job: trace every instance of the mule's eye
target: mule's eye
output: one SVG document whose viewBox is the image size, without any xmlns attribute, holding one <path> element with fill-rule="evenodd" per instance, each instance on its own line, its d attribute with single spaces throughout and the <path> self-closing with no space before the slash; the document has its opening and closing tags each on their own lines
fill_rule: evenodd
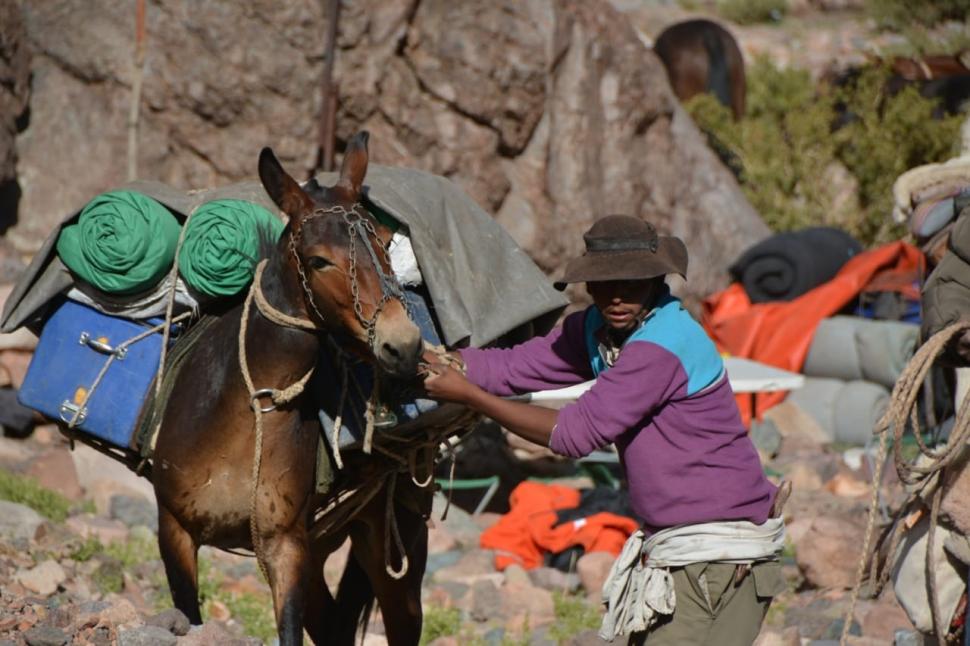
<svg viewBox="0 0 970 646">
<path fill-rule="evenodd" d="M 319 271 L 327 268 L 328 267 L 333 266 L 331 262 L 324 258 L 319 256 L 311 256 L 307 261 L 308 266 L 313 270 Z"/>
</svg>

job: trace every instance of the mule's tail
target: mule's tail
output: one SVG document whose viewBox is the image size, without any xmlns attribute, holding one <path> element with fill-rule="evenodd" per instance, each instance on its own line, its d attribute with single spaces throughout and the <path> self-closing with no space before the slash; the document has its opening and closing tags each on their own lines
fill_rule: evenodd
<svg viewBox="0 0 970 646">
<path fill-rule="evenodd" d="M 724 105 L 730 108 L 732 104 L 730 71 L 727 59 L 727 54 L 720 33 L 713 29 L 705 28 L 702 33 L 702 41 L 708 57 L 707 91 L 711 93 Z"/>
<path fill-rule="evenodd" d="M 375 600 L 374 592 L 367 575 L 351 551 L 343 573 L 340 580 L 336 599 L 340 616 L 349 619 L 344 625 L 346 631 L 354 631 L 349 635 L 341 635 L 347 639 L 340 639 L 338 643 L 353 643 L 353 635 L 359 633 L 362 645 L 374 604 Z"/>
</svg>

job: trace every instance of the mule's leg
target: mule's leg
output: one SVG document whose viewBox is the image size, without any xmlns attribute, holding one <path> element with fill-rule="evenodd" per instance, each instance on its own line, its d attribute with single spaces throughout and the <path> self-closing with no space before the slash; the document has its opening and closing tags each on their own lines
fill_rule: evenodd
<svg viewBox="0 0 970 646">
<path fill-rule="evenodd" d="M 191 536 L 171 513 L 163 505 L 159 503 L 159 524 L 158 537 L 160 554 L 163 561 L 170 590 L 175 607 L 186 615 L 190 622 L 194 625 L 202 624 L 202 620 L 198 598 L 197 575 L 197 556 L 198 548 Z"/>
<path fill-rule="evenodd" d="M 408 561 L 408 572 L 401 578 L 395 579 L 386 572 L 386 565 L 397 571 L 401 569 L 401 558 L 391 535 L 387 535 L 391 541 L 391 563 L 386 564 L 384 550 L 385 532 L 393 531 L 386 521 L 384 503 L 387 489 L 384 494 L 378 497 L 379 504 L 370 506 L 368 517 L 370 527 L 363 531 L 356 530 L 353 535 L 353 546 L 355 558 L 367 573 L 382 613 L 386 635 L 389 646 L 413 646 L 419 643 L 422 627 L 421 584 L 427 561 L 427 527 L 423 518 L 418 514 L 395 502 L 395 518 L 399 533 L 403 540 Z"/>
<path fill-rule="evenodd" d="M 307 593 L 310 577 L 307 570 L 312 566 L 305 531 L 294 530 L 288 532 L 274 534 L 265 538 L 262 546 L 270 585 L 272 592 L 280 646 L 301 646 L 303 638 L 304 612 L 308 600 Z"/>
<path fill-rule="evenodd" d="M 365 624 L 373 607 L 375 598 L 373 589 L 367 573 L 361 566 L 352 550 L 340 580 L 337 595 L 337 611 L 341 619 L 339 623 L 339 632 L 335 639 L 335 644 L 353 645 L 359 625 Z"/>
<path fill-rule="evenodd" d="M 327 554 L 318 551 L 318 546 L 313 546 L 311 557 L 312 565 L 307 576 L 308 580 L 304 624 L 306 630 L 313 642 L 319 646 L 326 644 L 346 644 L 353 646 L 353 633 L 348 642 L 340 637 L 344 616 L 338 609 L 324 578 L 324 564 Z"/>
</svg>

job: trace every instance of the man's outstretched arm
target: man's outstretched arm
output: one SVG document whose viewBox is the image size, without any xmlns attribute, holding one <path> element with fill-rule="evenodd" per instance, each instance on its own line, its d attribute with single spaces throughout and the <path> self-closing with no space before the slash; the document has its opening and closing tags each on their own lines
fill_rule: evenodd
<svg viewBox="0 0 970 646">
<path fill-rule="evenodd" d="M 529 441 L 544 446 L 548 446 L 558 415 L 558 411 L 534 405 L 504 399 L 486 392 L 466 379 L 462 374 L 450 367 L 435 363 L 428 366 L 424 384 L 429 396 L 434 399 L 462 404 L 489 417 L 511 432 Z"/>
</svg>

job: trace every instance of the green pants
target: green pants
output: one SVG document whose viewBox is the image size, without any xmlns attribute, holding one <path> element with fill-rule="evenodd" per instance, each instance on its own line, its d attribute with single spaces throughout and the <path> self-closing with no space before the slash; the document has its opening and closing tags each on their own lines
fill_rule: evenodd
<svg viewBox="0 0 970 646">
<path fill-rule="evenodd" d="M 786 588 L 779 562 L 773 561 L 755 564 L 739 584 L 735 582 L 736 565 L 720 563 L 699 563 L 672 570 L 676 596 L 676 604 L 674 614 L 663 619 L 646 632 L 630 635 L 629 646 L 663 646 L 683 645 L 750 646 L 757 636 L 772 598 Z"/>
</svg>

